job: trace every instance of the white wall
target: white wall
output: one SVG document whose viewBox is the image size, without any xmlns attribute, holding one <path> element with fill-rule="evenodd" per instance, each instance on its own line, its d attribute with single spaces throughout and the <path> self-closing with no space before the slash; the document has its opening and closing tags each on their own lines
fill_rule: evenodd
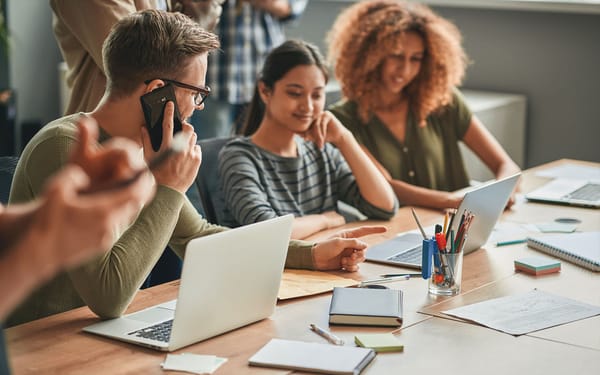
<svg viewBox="0 0 600 375">
<path fill-rule="evenodd" d="M 598 143 L 600 136 L 600 109 L 598 92 L 600 85 L 600 13 L 582 13 L 488 9 L 461 6 L 434 7 L 437 12 L 455 22 L 463 34 L 465 48 L 473 63 L 468 68 L 464 87 L 480 90 L 524 94 L 527 99 L 527 121 L 525 167 L 530 167 L 561 158 L 572 158 L 600 162 Z M 352 4 L 353 0 L 311 0 L 300 22 L 288 29 L 288 36 L 305 39 L 323 47 L 326 33 L 340 10 Z M 469 1 L 474 4 L 480 1 Z"/>
<path fill-rule="evenodd" d="M 38 121 L 44 124 L 59 117 L 59 103 L 57 65 L 62 59 L 52 32 L 52 13 L 48 1 L 36 0 L 7 0 L 8 24 L 12 37 L 12 47 L 9 59 L 9 73 L 11 85 L 17 90 L 17 125 L 25 121 Z"/>
</svg>

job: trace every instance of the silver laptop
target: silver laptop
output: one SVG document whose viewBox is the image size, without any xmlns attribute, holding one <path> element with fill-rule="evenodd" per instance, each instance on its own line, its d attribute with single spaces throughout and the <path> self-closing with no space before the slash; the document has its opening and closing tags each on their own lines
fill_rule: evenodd
<svg viewBox="0 0 600 375">
<path fill-rule="evenodd" d="M 456 219 L 452 223 L 451 229 L 457 231 L 461 215 L 466 211 L 471 211 L 475 216 L 466 241 L 464 249 L 465 255 L 479 248 L 486 243 L 497 221 L 504 209 L 512 192 L 513 192 L 520 177 L 520 173 L 503 179 L 482 185 L 466 193 L 456 213 Z M 408 232 L 369 248 L 366 254 L 366 260 L 375 262 L 420 269 L 421 267 L 423 237 L 420 233 Z M 429 237 L 434 233 L 427 233 Z"/>
<path fill-rule="evenodd" d="M 163 351 L 172 351 L 271 316 L 274 311 L 292 229 L 293 215 L 281 217 L 195 239 L 188 243 L 179 288 L 178 299 L 118 318 L 94 324 L 82 330 Z"/>
<path fill-rule="evenodd" d="M 528 200 L 547 203 L 563 204 L 577 206 L 593 208 L 600 208 L 600 180 L 582 180 L 561 178 L 557 178 L 535 190 L 527 194 L 526 197 Z"/>
</svg>

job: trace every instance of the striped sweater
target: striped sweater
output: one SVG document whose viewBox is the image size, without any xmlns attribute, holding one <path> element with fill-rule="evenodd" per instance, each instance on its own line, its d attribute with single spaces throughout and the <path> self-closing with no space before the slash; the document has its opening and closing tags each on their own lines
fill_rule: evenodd
<svg viewBox="0 0 600 375">
<path fill-rule="evenodd" d="M 298 156 L 291 158 L 273 154 L 253 144 L 249 138 L 234 139 L 224 147 L 219 156 L 219 168 L 220 182 L 226 207 L 225 224 L 231 226 L 244 225 L 291 213 L 296 217 L 336 210 L 338 199 L 357 208 L 369 218 L 386 220 L 392 217 L 395 211 L 383 210 L 371 204 L 362 197 L 353 174 L 339 150 L 329 143 L 321 151 L 312 142 L 308 142 L 297 136 L 295 140 L 298 148 Z"/>
</svg>

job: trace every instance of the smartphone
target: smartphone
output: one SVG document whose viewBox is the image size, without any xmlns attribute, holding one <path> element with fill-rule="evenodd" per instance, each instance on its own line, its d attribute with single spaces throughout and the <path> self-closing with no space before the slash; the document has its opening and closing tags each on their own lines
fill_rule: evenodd
<svg viewBox="0 0 600 375">
<path fill-rule="evenodd" d="M 144 95 L 140 98 L 147 128 L 150 136 L 153 150 L 158 151 L 161 147 L 163 130 L 162 127 L 164 116 L 164 110 L 167 102 L 172 101 L 175 106 L 173 122 L 174 126 L 174 135 L 183 129 L 176 100 L 173 86 L 171 84 L 167 84 L 156 89 Z"/>
</svg>

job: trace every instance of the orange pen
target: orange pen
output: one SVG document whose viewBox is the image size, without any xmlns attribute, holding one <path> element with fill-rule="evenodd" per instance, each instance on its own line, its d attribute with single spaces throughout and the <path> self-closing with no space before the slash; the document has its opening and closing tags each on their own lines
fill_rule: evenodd
<svg viewBox="0 0 600 375">
<path fill-rule="evenodd" d="M 444 234 L 441 232 L 435 234 L 435 238 L 438 246 L 439 251 L 442 252 L 446 251 L 446 240 Z"/>
</svg>

